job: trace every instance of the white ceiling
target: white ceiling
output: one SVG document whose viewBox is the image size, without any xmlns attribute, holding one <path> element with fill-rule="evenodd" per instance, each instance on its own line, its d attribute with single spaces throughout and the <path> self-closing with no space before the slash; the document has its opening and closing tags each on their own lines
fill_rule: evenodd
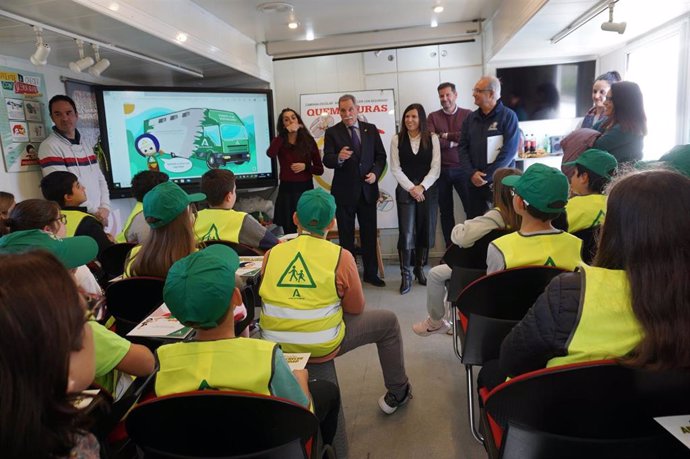
<svg viewBox="0 0 690 459">
<path fill-rule="evenodd" d="M 166 19 L 174 15 L 184 18 L 187 11 L 198 10 L 216 21 L 213 27 L 225 25 L 251 42 L 280 46 L 284 49 L 304 47 L 306 32 L 312 30 L 317 41 L 325 43 L 354 41 L 355 35 L 370 34 L 368 49 L 374 49 L 394 33 L 411 41 L 428 42 L 431 18 L 438 20 L 437 36 L 460 28 L 460 24 L 479 19 L 489 20 L 500 12 L 530 6 L 537 11 L 521 30 L 511 34 L 511 39 L 492 57 L 491 64 L 500 62 L 563 59 L 598 55 L 621 45 L 677 16 L 690 11 L 690 0 L 663 0 L 653 3 L 649 0 L 619 0 L 616 6 L 615 21 L 628 21 L 628 28 L 624 36 L 599 30 L 600 23 L 608 18 L 605 12 L 556 45 L 550 45 L 550 38 L 598 1 L 591 0 L 291 0 L 300 27 L 294 31 L 287 28 L 288 13 L 261 13 L 256 8 L 265 0 L 168 0 L 157 4 L 170 6 Z M 162 60 L 204 74 L 203 80 L 172 69 L 106 50 L 101 53 L 113 63 L 104 76 L 145 85 L 264 86 L 266 81 L 237 70 L 221 60 L 211 58 L 170 38 L 126 24 L 128 18 L 101 12 L 93 5 L 99 3 L 103 7 L 103 0 L 3 0 L 0 4 L 0 54 L 27 59 L 35 48 L 35 38 L 30 26 L 2 17 L 1 9 L 96 40 Z M 65 68 L 77 55 L 74 40 L 52 32 L 45 32 L 46 38 L 52 47 L 48 63 Z M 117 0 L 130 6 L 150 4 L 156 0 Z M 446 7 L 442 14 L 434 14 L 431 7 L 438 3 Z M 193 36 L 199 30 L 183 30 Z M 78 77 L 66 69 L 66 76 Z M 106 7 L 117 2 L 105 2 Z"/>
<path fill-rule="evenodd" d="M 556 59 L 594 56 L 604 54 L 665 23 L 672 19 L 690 11 L 690 0 L 619 0 L 614 6 L 614 22 L 627 22 L 627 28 L 624 34 L 602 31 L 600 27 L 601 23 L 608 20 L 608 10 L 606 10 L 573 33 L 554 45 L 549 42 L 551 38 L 598 2 L 597 0 L 550 0 L 493 58 L 493 63 L 504 61 L 521 61 L 533 59 Z"/>
</svg>

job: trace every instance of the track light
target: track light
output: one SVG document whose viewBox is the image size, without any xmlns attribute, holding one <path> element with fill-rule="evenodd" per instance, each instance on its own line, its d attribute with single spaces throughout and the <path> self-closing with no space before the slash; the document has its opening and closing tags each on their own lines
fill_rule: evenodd
<svg viewBox="0 0 690 459">
<path fill-rule="evenodd" d="M 293 30 L 298 28 L 300 23 L 294 13 L 294 9 L 291 8 L 288 17 L 288 28 L 293 29 Z"/>
<path fill-rule="evenodd" d="M 80 59 L 69 63 L 69 67 L 73 72 L 80 73 L 84 70 L 93 65 L 95 61 L 92 57 L 88 56 L 85 57 L 84 50 L 84 44 L 82 40 L 76 38 L 76 41 L 79 53 Z"/>
<path fill-rule="evenodd" d="M 100 58 L 98 45 L 93 44 L 94 55 L 96 60 L 96 62 L 88 71 L 92 76 L 97 77 L 110 66 L 110 61 L 104 58 Z"/>
<path fill-rule="evenodd" d="M 37 66 L 44 66 L 47 62 L 47 58 L 51 51 L 51 47 L 46 43 L 44 41 L 42 34 L 42 28 L 37 26 L 32 26 L 36 34 L 36 50 L 30 58 L 31 63 Z"/>
<path fill-rule="evenodd" d="M 619 34 L 624 34 L 627 24 L 626 22 L 617 23 L 613 21 L 614 1 L 609 4 L 609 21 L 601 23 L 601 29 L 604 31 L 616 32 Z"/>
<path fill-rule="evenodd" d="M 601 0 L 596 4 L 576 19 L 565 28 L 551 38 L 551 44 L 555 44 L 563 39 L 606 10 L 610 3 L 610 0 Z"/>
</svg>

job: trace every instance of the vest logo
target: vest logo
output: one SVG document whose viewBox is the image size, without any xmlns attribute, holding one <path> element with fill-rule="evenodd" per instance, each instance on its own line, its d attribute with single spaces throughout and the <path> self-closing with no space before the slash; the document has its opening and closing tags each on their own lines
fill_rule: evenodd
<svg viewBox="0 0 690 459">
<path fill-rule="evenodd" d="M 556 265 L 553 259 L 549 256 L 546 261 L 545 260 L 544 266 L 549 266 L 556 267 Z"/>
<path fill-rule="evenodd" d="M 203 379 L 200 384 L 198 390 L 217 390 L 217 389 L 211 386 L 207 381 L 208 380 Z"/>
<path fill-rule="evenodd" d="M 294 299 L 301 299 L 302 297 L 298 289 L 296 287 L 293 292 L 292 297 Z"/>
<path fill-rule="evenodd" d="M 592 227 L 598 226 L 602 224 L 605 217 L 605 212 L 602 210 L 600 210 L 595 218 L 592 223 L 591 226 Z"/>
<path fill-rule="evenodd" d="M 288 265 L 284 272 L 280 277 L 276 286 L 278 287 L 301 288 L 316 288 L 316 285 L 304 260 L 300 252 L 298 252 L 294 258 Z M 294 291 L 292 297 L 296 297 Z M 295 289 L 298 296 L 299 292 Z"/>
<path fill-rule="evenodd" d="M 495 121 L 488 127 L 488 131 L 497 131 L 498 129 L 498 125 L 497 121 Z"/>
<path fill-rule="evenodd" d="M 202 241 L 215 240 L 219 240 L 220 238 L 218 230 L 215 224 L 212 224 L 208 231 L 203 235 L 201 239 Z"/>
</svg>

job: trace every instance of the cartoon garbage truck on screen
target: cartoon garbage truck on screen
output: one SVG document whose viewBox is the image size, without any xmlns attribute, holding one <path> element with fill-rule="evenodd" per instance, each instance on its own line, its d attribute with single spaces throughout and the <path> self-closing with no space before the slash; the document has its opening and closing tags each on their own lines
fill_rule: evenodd
<svg viewBox="0 0 690 459">
<path fill-rule="evenodd" d="M 243 122 L 234 112 L 221 110 L 198 108 L 187 109 L 144 120 L 144 133 L 135 139 L 135 147 L 142 156 L 149 157 L 159 152 L 169 154 L 173 157 L 194 158 L 205 161 L 211 170 L 224 166 L 228 163 L 242 164 L 250 159 L 249 136 Z"/>
</svg>

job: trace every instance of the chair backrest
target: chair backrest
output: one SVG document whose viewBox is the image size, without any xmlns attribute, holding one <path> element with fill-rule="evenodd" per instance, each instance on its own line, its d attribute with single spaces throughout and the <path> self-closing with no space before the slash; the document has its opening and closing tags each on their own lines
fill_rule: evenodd
<svg viewBox="0 0 690 459">
<path fill-rule="evenodd" d="M 126 427 L 130 438 L 146 453 L 146 457 L 195 458 L 269 458 L 278 457 L 287 459 L 308 457 L 306 452 L 308 441 L 316 439 L 318 428 L 318 419 L 306 409 L 289 401 L 273 397 L 245 393 L 218 391 L 198 391 L 163 397 L 147 401 L 134 408 L 126 420 Z M 294 447 L 294 440 L 299 440 L 299 452 Z M 281 454 L 276 456 L 276 447 Z"/>
<path fill-rule="evenodd" d="M 106 289 L 105 294 L 108 311 L 116 318 L 117 333 L 121 336 L 125 335 L 155 309 L 163 303 L 163 295 L 164 279 L 152 277 L 130 277 L 111 283 Z"/>
<path fill-rule="evenodd" d="M 463 248 L 453 244 L 448 249 L 441 260 L 452 267 L 459 267 L 475 269 L 487 269 L 486 260 L 488 245 L 497 238 L 510 233 L 510 231 L 502 230 L 493 230 L 478 240 L 470 247 Z"/>
<path fill-rule="evenodd" d="M 257 286 L 253 284 L 248 284 L 241 287 L 241 293 L 244 305 L 246 309 L 247 313 L 246 317 L 242 320 L 235 323 L 235 335 L 239 337 L 242 332 L 255 318 L 255 309 L 259 303 L 257 291 Z"/>
<path fill-rule="evenodd" d="M 488 413 L 498 425 L 505 429 L 509 422 L 522 425 L 531 429 L 551 434 L 579 438 L 609 440 L 660 436 L 664 431 L 653 418 L 661 416 L 684 415 L 690 413 L 690 398 L 687 393 L 690 386 L 690 370 L 650 371 L 623 367 L 611 361 L 599 361 L 545 369 L 518 376 L 498 386 L 487 395 L 484 405 Z"/>
<path fill-rule="evenodd" d="M 596 254 L 597 246 L 597 242 L 596 235 L 599 230 L 599 226 L 589 228 L 579 231 L 573 233 L 573 235 L 581 239 L 582 241 L 582 251 L 581 253 L 582 259 L 585 263 L 590 264 L 593 260 Z"/>
<path fill-rule="evenodd" d="M 238 256 L 259 256 L 263 255 L 263 253 L 251 247 L 242 244 L 224 240 L 206 240 L 208 241 L 203 241 L 198 244 L 198 247 L 201 248 L 216 244 L 219 244 L 227 246 L 231 248 L 237 252 Z"/>
<path fill-rule="evenodd" d="M 99 260 L 108 279 L 112 279 L 116 277 L 120 276 L 124 273 L 126 257 L 136 244 L 130 243 L 118 243 L 110 246 L 103 250 Z"/>
<path fill-rule="evenodd" d="M 552 279 L 565 271 L 558 268 L 541 266 L 516 268 L 498 272 L 484 276 L 468 285 L 461 293 L 456 302 L 459 312 L 467 318 L 466 332 L 460 334 L 462 345 L 462 362 L 466 365 L 480 365 L 489 360 L 498 358 L 502 341 L 516 323 L 520 321 Z"/>
<path fill-rule="evenodd" d="M 689 453 L 687 448 L 673 438 L 666 432 L 658 432 L 658 435 L 629 438 L 603 439 L 581 438 L 554 434 L 535 430 L 525 426 L 509 422 L 499 454 L 499 459 L 541 459 L 545 458 L 576 459 L 586 458 L 591 459 L 629 459 L 633 458 L 656 459 L 678 459 L 687 457 Z"/>
</svg>

